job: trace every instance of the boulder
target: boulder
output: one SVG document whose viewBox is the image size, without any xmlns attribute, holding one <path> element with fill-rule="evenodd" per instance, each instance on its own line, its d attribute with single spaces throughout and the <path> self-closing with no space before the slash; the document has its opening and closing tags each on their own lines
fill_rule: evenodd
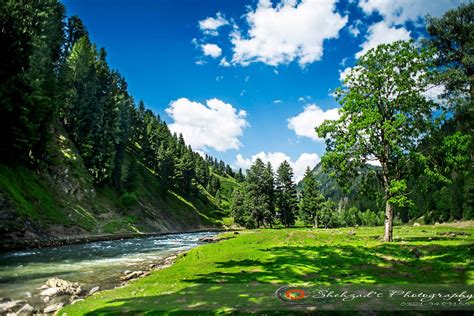
<svg viewBox="0 0 474 316">
<path fill-rule="evenodd" d="M 10 311 L 19 305 L 23 303 L 25 303 L 25 301 L 17 300 L 11 300 L 13 301 L 8 301 L 0 304 L 0 314 L 4 314 Z"/>
<path fill-rule="evenodd" d="M 64 303 L 58 303 L 46 307 L 43 312 L 44 313 L 46 314 L 55 312 L 61 308 L 63 307 Z"/>
<path fill-rule="evenodd" d="M 420 223 L 416 222 L 412 225 L 415 227 L 417 227 L 421 226 Z"/>
<path fill-rule="evenodd" d="M 148 272 L 144 271 L 133 271 L 127 274 L 126 274 L 120 278 L 123 281 L 127 281 L 138 278 L 142 276 L 148 275 Z"/>
<path fill-rule="evenodd" d="M 207 242 L 211 243 L 212 242 L 216 242 L 217 240 L 216 238 L 212 237 L 204 237 L 202 238 L 201 238 L 197 241 L 203 242 Z"/>
<path fill-rule="evenodd" d="M 50 288 L 48 288 L 40 293 L 41 296 L 53 296 L 57 295 L 60 291 L 60 288 L 54 287 Z"/>
<path fill-rule="evenodd" d="M 88 295 L 92 295 L 99 291 L 100 287 L 98 286 L 93 287 L 89 292 Z"/>
<path fill-rule="evenodd" d="M 45 296 L 51 296 L 67 294 L 68 295 L 79 295 L 82 290 L 80 285 L 76 282 L 72 282 L 65 280 L 57 278 L 51 278 L 46 281 L 46 285 L 48 288 L 42 291 L 40 295 Z"/>
<path fill-rule="evenodd" d="M 32 306 L 28 304 L 26 304 L 16 312 L 16 315 L 32 315 L 35 310 L 36 309 Z"/>
</svg>

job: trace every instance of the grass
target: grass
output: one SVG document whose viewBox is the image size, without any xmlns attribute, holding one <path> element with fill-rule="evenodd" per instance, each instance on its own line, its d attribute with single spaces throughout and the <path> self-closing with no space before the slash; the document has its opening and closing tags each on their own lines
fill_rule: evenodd
<svg viewBox="0 0 474 316">
<path fill-rule="evenodd" d="M 124 287 L 102 292 L 74 305 L 68 306 L 60 311 L 59 315 L 104 315 L 129 314 L 196 314 L 200 312 L 214 313 L 238 311 L 250 312 L 279 309 L 295 309 L 274 298 L 274 291 L 282 285 L 295 284 L 308 286 L 341 285 L 444 285 L 470 285 L 474 283 L 473 270 L 470 264 L 473 249 L 474 229 L 472 225 L 467 228 L 444 226 L 396 227 L 394 233 L 396 240 L 392 243 L 381 243 L 382 227 L 364 228 L 355 228 L 355 234 L 350 233 L 353 229 L 349 228 L 328 230 L 303 228 L 242 231 L 237 235 L 230 233 L 222 234 L 218 243 L 202 245 L 181 256 L 170 268 L 155 272 Z M 451 232 L 462 233 L 457 235 L 447 234 Z"/>
<path fill-rule="evenodd" d="M 20 215 L 28 217 L 41 223 L 49 222 L 63 224 L 67 224 L 70 222 L 60 210 L 60 208 L 49 190 L 47 185 L 33 172 L 25 168 L 11 168 L 4 165 L 0 165 L 0 191 L 4 192 L 12 200 Z"/>
</svg>

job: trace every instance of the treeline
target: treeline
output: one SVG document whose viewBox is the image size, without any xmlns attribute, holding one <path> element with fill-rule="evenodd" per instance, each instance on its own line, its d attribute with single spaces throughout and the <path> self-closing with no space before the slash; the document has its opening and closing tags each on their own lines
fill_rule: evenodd
<svg viewBox="0 0 474 316">
<path fill-rule="evenodd" d="M 120 73 L 109 68 L 106 58 L 106 51 L 92 43 L 87 30 L 82 21 L 76 16 L 66 18 L 64 6 L 56 0 L 39 1 L 2 1 L 0 8 L 0 41 L 3 47 L 0 52 L 2 63 L 0 70 L 0 139 L 0 163 L 38 168 L 54 163 L 54 138 L 59 130 L 64 130 L 75 145 L 85 166 L 98 187 L 112 186 L 120 192 L 133 192 L 136 178 L 136 158 L 159 177 L 163 193 L 170 189 L 185 194 L 200 195 L 200 186 L 215 194 L 219 191 L 219 179 L 213 174 L 235 176 L 230 166 L 209 156 L 203 157 L 186 145 L 182 136 L 171 133 L 166 123 L 146 107 L 142 100 L 137 104 L 129 93 L 125 79 Z M 135 157 L 130 164 L 123 164 L 128 151 Z M 242 176 L 241 170 L 236 176 Z"/>
<path fill-rule="evenodd" d="M 321 191 L 321 185 L 316 179 L 312 171 L 307 168 L 303 179 L 299 185 L 299 191 L 293 179 L 293 170 L 287 161 L 282 162 L 275 174 L 270 163 L 264 164 L 261 159 L 257 159 L 249 169 L 241 188 L 234 191 L 230 207 L 235 223 L 248 228 L 269 227 L 276 225 L 283 225 L 287 227 L 295 225 L 296 220 L 300 219 L 302 223 L 309 226 L 329 228 L 360 225 L 367 226 L 374 226 L 383 224 L 383 211 L 376 212 L 369 209 L 362 211 L 355 207 L 346 207 L 341 204 L 337 204 L 330 198 L 326 198 Z"/>
</svg>

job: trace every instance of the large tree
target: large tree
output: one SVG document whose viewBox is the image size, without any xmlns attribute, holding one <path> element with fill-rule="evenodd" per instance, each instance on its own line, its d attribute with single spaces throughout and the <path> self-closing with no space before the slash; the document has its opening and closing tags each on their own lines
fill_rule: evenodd
<svg viewBox="0 0 474 316">
<path fill-rule="evenodd" d="M 433 177 L 441 177 L 438 168 L 430 165 L 430 160 L 418 145 L 421 139 L 432 133 L 442 122 L 442 116 L 437 115 L 437 104 L 426 96 L 426 91 L 432 88 L 430 77 L 433 57 L 432 50 L 417 47 L 414 43 L 398 41 L 391 44 L 385 44 L 370 50 L 361 58 L 345 79 L 343 87 L 338 89 L 339 101 L 342 106 L 339 111 L 341 117 L 337 120 L 325 121 L 317 130 L 319 136 L 326 138 L 327 152 L 322 161 L 325 168 L 333 168 L 332 172 L 342 185 L 347 185 L 360 167 L 370 161 L 378 161 L 381 166 L 380 177 L 384 188 L 385 206 L 385 226 L 384 241 L 392 241 L 394 206 L 407 206 L 410 202 L 406 190 L 406 182 L 409 171 L 407 167 L 415 161 L 423 165 L 423 170 Z M 452 153 L 451 158 L 459 153 L 457 144 L 460 138 L 451 138 L 446 154 Z"/>
<path fill-rule="evenodd" d="M 294 225 L 295 221 L 295 214 L 297 210 L 298 204 L 296 186 L 293 180 L 293 171 L 289 163 L 285 159 L 280 165 L 277 170 L 276 181 L 275 180 L 276 209 L 278 210 L 281 223 L 286 226 Z"/>
<path fill-rule="evenodd" d="M 310 224 L 317 229 L 318 225 L 319 214 L 323 203 L 325 199 L 321 192 L 319 182 L 315 178 L 309 167 L 307 167 L 302 181 L 302 185 L 299 208 L 299 212 L 301 220 L 306 224 Z"/>
</svg>

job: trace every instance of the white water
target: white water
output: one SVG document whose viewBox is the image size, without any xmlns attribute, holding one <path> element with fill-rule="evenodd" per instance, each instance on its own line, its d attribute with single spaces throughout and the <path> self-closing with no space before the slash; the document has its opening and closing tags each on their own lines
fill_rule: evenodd
<svg viewBox="0 0 474 316">
<path fill-rule="evenodd" d="M 25 300 L 34 305 L 43 304 L 39 298 L 39 288 L 48 278 L 56 277 L 80 283 L 83 289 L 88 290 L 96 285 L 103 289 L 110 289 L 120 284 L 119 277 L 126 270 L 141 270 L 176 252 L 193 248 L 199 244 L 199 239 L 205 236 L 212 236 L 216 233 L 208 232 L 194 233 L 177 234 L 154 237 L 127 239 L 123 240 L 104 241 L 30 250 L 15 251 L 0 254 L 0 298 L 8 298 Z"/>
</svg>

